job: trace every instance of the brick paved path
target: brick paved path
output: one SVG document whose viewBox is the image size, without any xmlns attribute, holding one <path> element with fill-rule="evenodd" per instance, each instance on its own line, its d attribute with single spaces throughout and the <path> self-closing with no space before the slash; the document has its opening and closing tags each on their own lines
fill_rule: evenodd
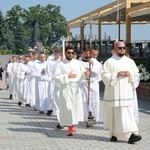
<svg viewBox="0 0 150 150">
<path fill-rule="evenodd" d="M 108 132 L 102 129 L 102 120 L 93 127 L 86 128 L 85 123 L 80 123 L 77 127 L 77 132 L 73 137 L 69 137 L 65 135 L 67 128 L 62 130 L 58 130 L 55 128 L 57 124 L 57 119 L 53 116 L 49 117 L 44 114 L 42 115 L 37 112 L 33 111 L 33 108 L 27 108 L 23 106 L 19 107 L 17 106 L 17 102 L 13 100 L 8 100 L 8 91 L 3 89 L 0 93 L 0 150 L 59 150 L 94 150 L 92 149 L 101 150 L 126 150 L 130 149 L 139 150 L 149 150 L 150 146 L 150 102 L 141 100 L 139 101 L 140 109 L 140 122 L 139 126 L 140 132 L 143 138 L 139 143 L 131 145 L 127 144 L 127 140 L 120 140 L 116 143 L 110 142 L 108 138 Z M 100 104 L 102 105 L 102 100 Z M 101 108 L 102 111 L 102 106 Z"/>
</svg>

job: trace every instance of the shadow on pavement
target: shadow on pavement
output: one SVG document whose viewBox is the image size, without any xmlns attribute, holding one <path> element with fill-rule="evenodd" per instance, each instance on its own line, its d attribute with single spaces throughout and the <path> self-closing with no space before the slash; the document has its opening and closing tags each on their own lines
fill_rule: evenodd
<svg viewBox="0 0 150 150">
<path fill-rule="evenodd" d="M 139 111 L 141 112 L 149 115 L 150 113 L 150 101 L 148 100 L 138 100 Z"/>
</svg>

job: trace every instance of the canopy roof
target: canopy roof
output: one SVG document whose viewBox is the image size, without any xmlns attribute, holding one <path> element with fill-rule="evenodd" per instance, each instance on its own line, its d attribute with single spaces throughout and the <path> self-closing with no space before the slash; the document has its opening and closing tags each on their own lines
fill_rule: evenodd
<svg viewBox="0 0 150 150">
<path fill-rule="evenodd" d="M 103 25 L 116 24 L 118 23 L 119 13 L 117 12 L 120 12 L 120 23 L 123 24 L 126 22 L 126 14 L 129 13 L 130 13 L 131 17 L 131 23 L 134 24 L 149 24 L 150 22 L 150 1 L 148 0 L 130 0 L 131 8 L 127 8 L 128 2 L 127 4 L 127 0 L 119 0 L 97 9 L 88 13 L 78 17 L 70 21 L 68 21 L 68 27 L 71 28 L 75 28 L 80 27 L 80 23 L 82 20 L 86 24 L 92 23 L 93 24 L 98 24 L 98 17 L 101 16 L 101 24 Z"/>
</svg>

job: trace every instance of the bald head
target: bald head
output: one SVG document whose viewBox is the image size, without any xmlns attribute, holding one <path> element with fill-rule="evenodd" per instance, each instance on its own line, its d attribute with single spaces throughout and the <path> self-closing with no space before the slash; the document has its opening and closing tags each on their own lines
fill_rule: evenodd
<svg viewBox="0 0 150 150">
<path fill-rule="evenodd" d="M 115 54 L 119 57 L 123 57 L 124 56 L 126 52 L 125 47 L 125 43 L 123 41 L 120 41 L 116 42 L 114 46 L 114 50 Z"/>
</svg>

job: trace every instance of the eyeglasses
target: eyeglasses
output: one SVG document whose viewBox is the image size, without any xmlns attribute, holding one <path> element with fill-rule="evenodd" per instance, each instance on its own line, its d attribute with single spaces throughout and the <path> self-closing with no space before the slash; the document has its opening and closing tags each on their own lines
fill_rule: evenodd
<svg viewBox="0 0 150 150">
<path fill-rule="evenodd" d="M 125 49 L 125 47 L 118 47 L 119 50 Z"/>
<path fill-rule="evenodd" d="M 20 58 L 18 59 L 22 59 L 24 58 Z"/>
<path fill-rule="evenodd" d="M 67 54 L 74 54 L 74 52 L 67 52 Z"/>
</svg>

